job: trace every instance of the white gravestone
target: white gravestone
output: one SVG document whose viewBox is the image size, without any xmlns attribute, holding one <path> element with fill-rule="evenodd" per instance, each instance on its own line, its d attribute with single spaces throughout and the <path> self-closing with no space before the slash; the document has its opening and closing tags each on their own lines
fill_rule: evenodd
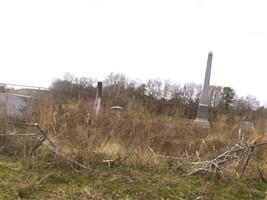
<svg viewBox="0 0 267 200">
<path fill-rule="evenodd" d="M 111 113 L 115 115 L 119 116 L 123 109 L 122 107 L 118 106 L 115 106 L 111 107 Z"/>
<path fill-rule="evenodd" d="M 19 95 L 7 93 L 0 93 L 0 114 L 1 116 L 6 118 L 11 121 L 30 122 L 32 113 L 32 97 L 28 96 Z"/>
</svg>

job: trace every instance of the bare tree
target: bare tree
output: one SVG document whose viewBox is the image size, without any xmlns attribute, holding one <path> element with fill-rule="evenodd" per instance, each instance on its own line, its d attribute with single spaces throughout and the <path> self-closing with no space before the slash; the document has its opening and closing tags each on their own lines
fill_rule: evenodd
<svg viewBox="0 0 267 200">
<path fill-rule="evenodd" d="M 162 93 L 162 97 L 165 99 L 170 99 L 171 97 L 171 84 L 170 80 L 165 80 L 164 83 L 164 85 Z"/>
<path fill-rule="evenodd" d="M 125 90 L 128 83 L 128 81 L 124 74 L 118 74 L 110 73 L 107 77 L 103 82 L 104 86 L 105 86 L 103 92 L 105 95 L 117 97 L 120 96 L 125 96 Z"/>
<path fill-rule="evenodd" d="M 147 91 L 148 95 L 153 97 L 155 99 L 161 99 L 162 95 L 162 83 L 161 79 L 157 78 L 159 79 L 149 79 L 147 82 Z"/>
<path fill-rule="evenodd" d="M 88 77 L 84 77 L 78 78 L 73 75 L 69 73 L 65 73 L 63 77 L 63 81 L 62 79 L 55 79 L 49 88 L 54 91 L 54 96 L 57 97 L 66 97 L 64 98 L 74 97 L 80 99 L 82 96 L 82 98 L 93 97 L 95 92 L 94 86 L 93 86 L 95 82 L 94 80 Z"/>
<path fill-rule="evenodd" d="M 209 91 L 209 106 L 213 108 L 218 108 L 222 107 L 223 99 L 223 87 L 221 86 L 210 86 Z"/>
<path fill-rule="evenodd" d="M 194 83 L 186 83 L 183 87 L 181 91 L 182 97 L 182 102 L 185 104 L 191 104 L 196 102 L 200 95 L 200 90 L 201 86 Z"/>
<path fill-rule="evenodd" d="M 171 92 L 170 90 L 171 95 L 171 99 L 172 99 L 179 102 L 180 104 L 182 94 L 182 90 L 181 85 L 177 84 L 173 84 L 172 86 L 171 84 L 171 90 L 170 88 Z"/>
<path fill-rule="evenodd" d="M 247 95 L 249 96 L 239 98 L 236 100 L 235 105 L 234 104 L 236 110 L 242 111 L 244 112 L 248 112 L 258 109 L 260 106 L 260 104 L 256 97 L 251 95 Z"/>
</svg>

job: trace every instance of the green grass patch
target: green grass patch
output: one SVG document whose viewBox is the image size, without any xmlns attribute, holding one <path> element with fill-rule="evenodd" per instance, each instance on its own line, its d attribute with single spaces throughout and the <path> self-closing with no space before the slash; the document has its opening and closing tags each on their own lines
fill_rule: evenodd
<svg viewBox="0 0 267 200">
<path fill-rule="evenodd" d="M 262 181 L 252 180 L 248 179 L 244 180 L 239 180 L 235 178 L 208 177 L 203 175 L 184 177 L 172 171 L 163 171 L 151 170 L 146 168 L 125 166 L 124 165 L 109 167 L 102 163 L 95 164 L 94 169 L 88 170 L 82 170 L 78 171 L 68 163 L 64 162 L 56 163 L 49 163 L 47 159 L 43 161 L 39 160 L 33 167 L 22 167 L 19 162 L 8 156 L 1 155 L 0 162 L 2 163 L 0 167 L 0 199 L 91 199 L 186 199 L 216 199 L 220 200 L 227 199 L 266 199 L 266 183 Z"/>
</svg>

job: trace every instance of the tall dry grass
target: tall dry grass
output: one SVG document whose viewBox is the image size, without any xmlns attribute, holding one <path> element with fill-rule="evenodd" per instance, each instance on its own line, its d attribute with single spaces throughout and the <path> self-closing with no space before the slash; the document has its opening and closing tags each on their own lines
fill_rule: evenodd
<svg viewBox="0 0 267 200">
<path fill-rule="evenodd" d="M 237 117 L 230 118 L 223 115 L 212 121 L 210 129 L 200 129 L 194 126 L 193 120 L 185 119 L 182 114 L 178 110 L 173 116 L 151 113 L 142 103 L 134 101 L 130 101 L 124 104 L 124 109 L 120 115 L 112 115 L 109 111 L 109 107 L 113 104 L 106 101 L 100 114 L 96 116 L 93 111 L 94 101 L 89 101 L 81 100 L 79 101 L 68 101 L 60 111 L 56 111 L 53 105 L 45 104 L 38 107 L 38 115 L 33 117 L 43 130 L 47 130 L 48 137 L 58 149 L 70 158 L 86 166 L 93 167 L 106 160 L 113 160 L 113 165 L 125 165 L 145 167 L 160 170 L 172 169 L 184 172 L 189 169 L 188 162 L 197 161 L 201 162 L 207 160 L 215 158 L 232 146 L 241 142 L 238 130 L 233 127 L 241 120 Z M 9 143 L 19 144 L 16 151 L 20 151 L 23 154 L 19 157 L 25 162 L 29 162 L 26 158 L 33 142 L 28 139 L 16 139 L 16 141 L 9 141 Z M 35 155 L 40 158 L 52 153 L 45 145 L 42 145 L 36 150 Z M 38 130 L 25 130 L 28 131 L 38 132 Z M 247 133 L 254 137 L 255 135 Z M 262 169 L 267 166 L 261 166 Z"/>
<path fill-rule="evenodd" d="M 178 158 L 182 155 L 191 155 L 198 151 L 214 148 L 208 145 L 214 146 L 214 142 L 223 143 L 224 137 L 215 137 L 214 134 L 219 134 L 212 130 L 200 130 L 194 129 L 192 120 L 184 119 L 178 115 L 173 116 L 150 114 L 143 105 L 137 102 L 131 102 L 127 104 L 120 116 L 117 116 L 105 111 L 96 116 L 89 108 L 93 107 L 93 103 L 83 102 L 81 101 L 77 103 L 71 103 L 67 105 L 62 113 L 63 117 L 59 115 L 55 115 L 54 121 L 56 121 L 54 128 L 50 135 L 56 145 L 61 149 L 84 163 L 89 165 L 95 162 L 104 159 L 114 160 L 119 163 L 123 162 L 128 164 L 149 166 L 161 163 L 160 158 L 176 157 Z M 43 109 L 44 112 L 40 114 L 40 124 L 47 124 L 47 119 L 51 119 L 51 113 Z M 219 148 L 224 147 L 221 143 Z"/>
</svg>

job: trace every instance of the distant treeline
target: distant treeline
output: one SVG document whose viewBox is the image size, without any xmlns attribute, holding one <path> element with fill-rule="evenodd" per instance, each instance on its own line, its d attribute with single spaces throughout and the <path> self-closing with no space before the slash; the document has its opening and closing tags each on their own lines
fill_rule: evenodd
<svg viewBox="0 0 267 200">
<path fill-rule="evenodd" d="M 180 84 L 172 83 L 168 80 L 154 79 L 150 79 L 145 83 L 140 82 L 127 78 L 124 74 L 110 73 L 103 81 L 103 100 L 106 101 L 108 100 L 120 105 L 125 106 L 129 101 L 129 100 L 142 102 L 147 108 L 154 112 L 161 114 L 173 114 L 176 112 L 183 110 L 185 117 L 192 118 L 196 116 L 198 106 L 202 91 L 202 87 L 200 84 L 190 83 Z M 245 97 L 238 97 L 233 88 L 226 86 L 210 86 L 209 93 L 209 105 L 211 116 L 215 116 L 222 113 L 233 113 L 246 116 L 251 116 L 253 113 L 258 115 L 265 116 L 267 111 L 264 107 L 260 107 L 260 102 L 253 96 L 249 95 Z M 61 101 L 74 98 L 83 99 L 94 98 L 96 94 L 96 87 L 97 81 L 89 77 L 77 77 L 67 72 L 62 79 L 57 79 L 53 81 L 49 88 L 49 91 L 53 92 L 53 98 Z"/>
</svg>

